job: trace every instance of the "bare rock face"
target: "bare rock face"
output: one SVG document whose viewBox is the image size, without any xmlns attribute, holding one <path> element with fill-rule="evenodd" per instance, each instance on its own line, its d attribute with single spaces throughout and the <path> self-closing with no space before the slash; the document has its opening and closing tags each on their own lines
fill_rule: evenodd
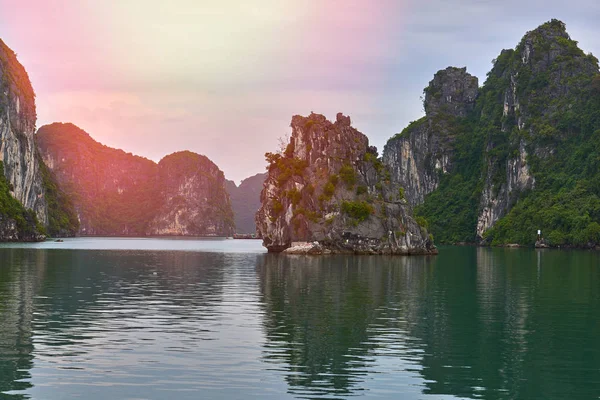
<svg viewBox="0 0 600 400">
<path fill-rule="evenodd" d="M 223 172 L 211 161 L 207 157 L 187 151 L 183 151 L 166 156 L 158 163 L 159 185 L 162 193 L 161 206 L 147 230 L 147 234 L 152 235 L 216 236 L 231 236 L 234 232 L 234 221 L 229 196 L 225 189 L 225 180 Z"/>
<path fill-rule="evenodd" d="M 223 173 L 206 157 L 190 152 L 175 153 L 166 157 L 158 164 L 150 160 L 102 145 L 93 139 L 85 132 L 72 124 L 55 123 L 41 127 L 37 135 L 39 151 L 45 163 L 54 174 L 60 186 L 72 200 L 80 222 L 79 235 L 131 236 L 162 235 L 229 236 L 233 233 L 233 220 L 230 202 L 224 187 Z"/>
<path fill-rule="evenodd" d="M 467 73 L 465 68 L 448 67 L 444 70 L 437 71 L 429 85 L 424 91 L 425 96 L 424 103 L 424 108 L 427 115 L 432 116 L 441 113 L 459 117 L 465 117 L 474 108 L 476 99 L 479 91 L 477 78 Z"/>
<path fill-rule="evenodd" d="M 480 200 L 480 209 L 476 229 L 476 236 L 480 241 L 483 237 L 485 232 L 489 229 L 502 217 L 509 211 L 522 193 L 535 187 L 535 179 L 530 170 L 527 160 L 528 154 L 526 148 L 525 141 L 521 140 L 518 149 L 518 154 L 510 158 L 506 162 L 506 180 L 500 184 L 498 189 L 494 183 L 494 174 L 497 170 L 496 160 L 492 157 L 487 159 L 487 171 Z"/>
<path fill-rule="evenodd" d="M 478 79 L 466 72 L 466 68 L 449 67 L 437 72 L 428 87 L 424 89 L 425 96 L 424 105 L 426 116 L 412 123 L 401 133 L 390 139 L 383 150 L 383 162 L 390 170 L 392 174 L 392 180 L 405 189 L 406 198 L 410 204 L 414 206 L 422 203 L 425 196 L 435 190 L 439 186 L 440 175 L 449 173 L 452 169 L 452 164 L 454 157 L 454 140 L 458 133 L 459 118 L 464 117 L 473 110 L 478 93 Z"/>
<path fill-rule="evenodd" d="M 3 166 L 3 176 L 9 188 L 10 196 L 17 200 L 24 209 L 31 210 L 42 224 L 46 224 L 48 220 L 47 207 L 44 196 L 44 188 L 35 149 L 34 137 L 36 120 L 35 95 L 26 71 L 18 61 L 14 52 L 0 40 L 0 162 Z M 18 217 L 19 221 L 15 220 L 15 215 L 0 215 L 0 240 L 38 240 L 43 238 L 36 226 L 34 218 Z"/>
<path fill-rule="evenodd" d="M 293 242 L 310 242 L 317 253 L 340 252 L 362 254 L 432 254 L 437 252 L 425 228 L 419 225 L 412 216 L 412 211 L 404 196 L 403 190 L 391 180 L 389 172 L 377 156 L 377 150 L 369 145 L 367 137 L 352 127 L 350 119 L 340 113 L 333 124 L 322 115 L 312 114 L 307 117 L 294 116 L 291 123 L 292 133 L 290 142 L 283 154 L 267 153 L 268 173 L 261 195 L 261 207 L 256 216 L 257 231 L 263 238 L 263 243 L 270 252 L 280 252 L 291 247 Z"/>
</svg>

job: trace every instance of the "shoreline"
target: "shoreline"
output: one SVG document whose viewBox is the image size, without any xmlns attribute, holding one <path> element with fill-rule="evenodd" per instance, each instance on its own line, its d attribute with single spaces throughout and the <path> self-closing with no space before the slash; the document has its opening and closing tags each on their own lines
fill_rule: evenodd
<svg viewBox="0 0 600 400">
<path fill-rule="evenodd" d="M 168 235 L 134 236 L 117 235 L 113 236 L 101 235 L 80 235 L 76 236 L 45 237 L 43 240 L 24 240 L 0 239 L 0 244 L 27 244 L 60 242 L 70 239 L 101 239 L 126 240 L 141 239 L 206 240 L 240 240 L 244 241 L 261 240 L 263 238 L 222 236 L 206 235 L 202 236 L 184 235 Z M 369 252 L 371 251 L 357 252 L 350 249 L 346 250 L 338 248 L 334 249 L 321 245 L 317 246 L 310 242 L 295 242 L 294 245 L 280 251 L 267 251 L 270 253 L 277 254 L 300 255 L 382 255 L 393 256 L 397 255 L 402 256 L 428 256 L 440 254 L 437 249 L 433 252 L 413 251 L 408 250 L 404 252 Z M 569 250 L 600 251 L 600 245 L 584 247 L 567 245 L 555 246 L 547 244 L 543 246 L 527 245 L 522 245 L 517 243 L 513 243 L 501 245 L 481 244 L 464 242 L 458 242 L 454 243 L 445 243 L 436 245 L 437 248 L 446 246 L 516 249 L 557 250 Z M 262 246 L 267 250 L 266 246 Z"/>
</svg>

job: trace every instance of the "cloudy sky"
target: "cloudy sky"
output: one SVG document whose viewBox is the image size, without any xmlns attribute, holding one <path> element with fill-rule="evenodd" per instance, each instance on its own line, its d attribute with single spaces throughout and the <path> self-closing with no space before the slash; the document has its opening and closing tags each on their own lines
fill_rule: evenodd
<svg viewBox="0 0 600 400">
<path fill-rule="evenodd" d="M 264 152 L 276 150 L 279 138 L 289 134 L 291 115 L 317 112 L 333 119 L 338 111 L 350 115 L 354 124 L 381 150 L 387 139 L 423 114 L 420 95 L 435 72 L 450 65 L 466 68 L 483 82 L 492 60 L 504 48 L 514 48 L 525 32 L 554 17 L 565 21 L 569 32 L 585 51 L 600 55 L 600 3 L 596 0 L 477 0 L 167 0 L 0 0 L 0 36 L 16 53 L 28 71 L 37 95 L 38 126 L 53 122 L 73 122 L 101 142 L 157 161 L 167 154 L 185 149 L 207 155 L 235 182 L 264 170 Z"/>
</svg>

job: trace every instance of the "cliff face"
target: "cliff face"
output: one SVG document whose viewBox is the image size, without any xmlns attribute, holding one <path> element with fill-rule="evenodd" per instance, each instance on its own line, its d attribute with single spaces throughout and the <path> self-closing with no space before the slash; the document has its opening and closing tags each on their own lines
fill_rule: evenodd
<svg viewBox="0 0 600 400">
<path fill-rule="evenodd" d="M 85 132 L 72 124 L 55 123 L 40 128 L 36 137 L 40 153 L 45 163 L 55 176 L 59 185 L 73 202 L 80 222 L 79 235 L 133 236 L 156 235 L 229 235 L 230 229 L 219 229 L 226 223 L 220 224 L 209 218 L 203 221 L 203 211 L 213 207 L 209 202 L 216 201 L 213 192 L 223 191 L 223 178 L 219 179 L 219 170 L 205 157 L 186 152 L 166 157 L 158 165 L 152 161 L 120 150 L 107 147 L 95 141 Z M 219 198 L 221 202 L 219 206 L 226 209 L 230 206 L 227 198 Z"/>
<path fill-rule="evenodd" d="M 482 111 L 481 120 L 493 122 L 501 134 L 491 133 L 486 146 L 487 160 L 485 167 L 485 176 L 476 231 L 477 238 L 482 239 L 486 231 L 505 215 L 525 192 L 535 188 L 536 180 L 531 171 L 528 154 L 533 153 L 544 158 L 550 156 L 555 145 L 539 138 L 561 135 L 555 127 L 564 113 L 573 107 L 574 97 L 585 89 L 598 73 L 597 60 L 584 54 L 571 39 L 560 21 L 553 21 L 527 33 L 515 50 L 503 51 L 496 61 L 488 79 L 485 90 L 500 96 L 502 107 L 502 117 L 498 120 Z M 506 144 L 512 151 L 507 155 L 497 150 Z M 506 143 L 499 143 L 498 136 L 503 137 Z M 488 104 L 482 104 L 482 109 Z"/>
<path fill-rule="evenodd" d="M 161 206 L 147 230 L 148 235 L 181 235 L 200 236 L 204 235 L 225 236 L 231 236 L 234 232 L 233 212 L 231 206 L 229 196 L 224 187 L 225 181 L 223 172 L 211 161 L 207 157 L 187 151 L 167 155 L 158 163 L 159 183 L 161 190 Z"/>
<path fill-rule="evenodd" d="M 388 141 L 383 152 L 383 161 L 392 173 L 392 179 L 405 189 L 406 197 L 410 204 L 414 206 L 422 203 L 426 195 L 438 188 L 441 174 L 447 174 L 452 168 L 452 162 L 454 158 L 454 144 L 460 119 L 465 117 L 473 110 L 478 93 L 478 82 L 477 78 L 467 73 L 465 68 L 458 68 L 450 67 L 436 73 L 433 79 L 425 90 L 424 108 L 426 112 L 426 116 L 410 124 L 405 130 Z"/>
<path fill-rule="evenodd" d="M 350 118 L 339 114 L 334 124 L 321 115 L 312 114 L 308 117 L 294 116 L 291 123 L 292 133 L 290 142 L 283 154 L 267 153 L 268 173 L 261 195 L 261 207 L 256 216 L 257 229 L 269 251 L 278 252 L 289 248 L 293 242 L 318 242 L 321 247 L 329 251 L 371 254 L 423 254 L 436 252 L 427 230 L 416 222 L 400 188 L 390 180 L 389 172 L 377 157 L 376 148 L 369 147 L 367 137 L 351 127 Z"/>
<path fill-rule="evenodd" d="M 233 181 L 226 181 L 226 189 L 229 194 L 234 214 L 235 221 L 236 233 L 247 234 L 252 234 L 256 233 L 256 228 L 255 217 L 256 213 L 260 207 L 260 195 L 267 173 L 260 173 L 245 179 L 237 187 Z"/>
<path fill-rule="evenodd" d="M 35 95 L 26 71 L 18 61 L 14 52 L 0 40 L 0 161 L 3 167 L 3 175 L 0 179 L 4 182 L 0 186 L 0 191 L 5 191 L 2 186 L 6 185 L 8 196 L 2 196 L 3 200 L 0 209 L 0 240 L 38 240 L 43 237 L 33 215 L 44 225 L 48 220 L 43 183 L 36 155 L 34 137 L 36 120 Z M 18 201 L 14 204 L 11 197 Z M 26 212 L 32 210 L 33 214 Z"/>
<path fill-rule="evenodd" d="M 40 128 L 36 136 L 38 147 L 44 162 L 57 178 L 59 185 L 73 200 L 80 224 L 79 235 L 144 235 L 147 221 L 153 218 L 158 207 L 159 196 L 156 164 L 149 160 L 126 153 L 120 150 L 110 148 L 95 141 L 85 132 L 72 124 L 53 123 Z"/>
<path fill-rule="evenodd" d="M 597 179 L 595 169 L 586 164 L 584 158 L 596 153 L 595 146 L 600 120 L 597 110 L 600 91 L 597 59 L 590 54 L 586 55 L 568 35 L 562 22 L 553 20 L 528 33 L 514 50 L 503 50 L 494 63 L 483 86 L 478 91 L 476 80 L 461 70 L 451 68 L 438 72 L 425 91 L 426 116 L 389 141 L 384 152 L 384 161 L 392 170 L 392 179 L 406 188 L 407 197 L 416 208 L 418 214 L 427 218 L 434 234 L 443 242 L 465 241 L 496 244 L 509 243 L 534 244 L 537 228 L 548 232 L 557 231 L 555 243 L 583 245 L 587 239 L 573 236 L 576 228 L 593 232 L 598 219 L 592 206 L 582 222 L 571 217 L 571 204 L 564 211 L 559 204 L 594 203 L 598 195 L 592 183 Z M 581 154 L 575 159 L 571 154 Z"/>
</svg>

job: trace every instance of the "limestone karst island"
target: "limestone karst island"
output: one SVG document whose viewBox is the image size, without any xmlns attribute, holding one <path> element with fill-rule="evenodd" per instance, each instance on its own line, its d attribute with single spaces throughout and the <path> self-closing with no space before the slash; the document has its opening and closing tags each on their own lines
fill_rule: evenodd
<svg viewBox="0 0 600 400">
<path fill-rule="evenodd" d="M 11 49 L 2 43 L 2 164 L 3 168 L 1 240 L 9 241 L 43 240 L 45 236 L 231 236 L 237 232 L 261 236 L 268 250 L 319 254 L 333 252 L 365 254 L 435 254 L 435 244 L 513 245 L 593 248 L 600 243 L 600 201 L 595 183 L 598 179 L 596 133 L 599 127 L 600 78 L 597 58 L 583 52 L 567 33 L 564 22 L 552 20 L 525 34 L 514 49 L 500 51 L 482 86 L 465 68 L 449 67 L 438 71 L 423 91 L 425 115 L 388 140 L 381 155 L 364 134 L 351 126 L 350 118 L 338 113 L 333 124 L 320 114 L 292 117 L 290 141 L 282 151 L 267 153 L 267 174 L 249 180 L 247 195 L 238 200 L 238 189 L 209 158 L 187 151 L 176 152 L 157 162 L 97 143 L 89 134 L 71 123 L 55 123 L 36 128 L 35 96 L 26 72 Z"/>
<path fill-rule="evenodd" d="M 600 393 L 600 77 L 599 6 L 592 0 L 576 0 L 567 5 L 556 1 L 451 2 L 291 0 L 242 2 L 215 0 L 166 2 L 129 0 L 87 2 L 0 0 L 0 395 L 0 399 L 353 399 L 595 399 Z"/>
</svg>

